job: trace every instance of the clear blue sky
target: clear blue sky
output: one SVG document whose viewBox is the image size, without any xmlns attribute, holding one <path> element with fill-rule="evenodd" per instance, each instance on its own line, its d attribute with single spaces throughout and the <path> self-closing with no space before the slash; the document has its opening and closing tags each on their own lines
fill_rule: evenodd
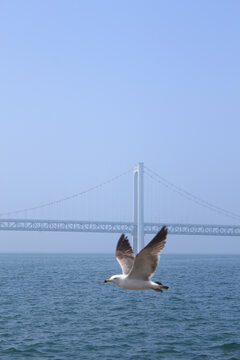
<svg viewBox="0 0 240 360">
<path fill-rule="evenodd" d="M 240 81 L 240 25 L 239 18 L 240 4 L 238 0 L 186 1 L 53 1 L 13 1 L 1 0 L 0 5 L 0 42 L 1 46 L 0 67 L 1 174 L 0 181 L 0 212 L 29 207 L 66 196 L 102 182 L 141 161 L 174 183 L 219 206 L 240 214 L 240 174 L 239 157 L 240 111 L 239 107 Z M 116 240 L 114 235 L 14 233 L 0 232 L 0 251 L 74 252 L 87 251 L 114 251 Z M 197 238 L 191 239 L 170 237 L 166 252 L 195 252 L 240 253 L 240 238 L 232 239 Z M 232 223 L 231 219 L 220 217 L 201 209 L 190 207 L 179 199 L 168 201 L 165 194 L 166 214 L 174 214 L 173 220 L 183 221 L 180 215 L 183 211 L 187 220 L 198 222 Z"/>
</svg>

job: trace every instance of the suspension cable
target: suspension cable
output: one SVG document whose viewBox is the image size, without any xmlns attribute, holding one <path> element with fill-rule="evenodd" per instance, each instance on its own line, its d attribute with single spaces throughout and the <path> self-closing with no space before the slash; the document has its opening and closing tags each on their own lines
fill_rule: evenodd
<svg viewBox="0 0 240 360">
<path fill-rule="evenodd" d="M 183 189 L 169 181 L 154 171 L 145 166 L 145 174 L 147 175 L 154 180 L 172 191 L 189 200 L 201 206 L 209 209 L 218 213 L 238 220 L 240 219 L 240 215 L 222 208 L 202 199 L 199 197 Z"/>
<path fill-rule="evenodd" d="M 116 180 L 130 172 L 134 168 L 131 168 L 117 176 L 114 177 L 102 183 L 91 187 L 85 190 L 71 195 L 67 197 L 63 198 L 53 201 L 39 205 L 23 209 L 2 213 L 0 213 L 0 216 L 5 216 L 22 213 L 29 211 L 30 211 L 43 208 L 50 206 L 67 201 L 71 199 L 75 198 L 92 191 L 96 189 L 100 188 Z"/>
</svg>

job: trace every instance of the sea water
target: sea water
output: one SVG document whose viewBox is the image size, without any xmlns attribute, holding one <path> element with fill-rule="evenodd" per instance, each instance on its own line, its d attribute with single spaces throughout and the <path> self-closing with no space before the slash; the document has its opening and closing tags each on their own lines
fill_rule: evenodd
<svg viewBox="0 0 240 360">
<path fill-rule="evenodd" d="M 164 359 L 168 360 L 183 359 L 240 360 L 240 256 L 202 255 L 171 255 L 163 254 L 154 279 L 170 286 L 169 290 L 162 293 L 151 291 L 133 291 L 121 289 L 110 283 L 105 284 L 104 279 L 121 271 L 113 255 L 89 255 L 85 254 L 67 255 L 23 255 L 1 254 L 0 259 L 0 360 L 39 359 L 102 359 Z"/>
</svg>

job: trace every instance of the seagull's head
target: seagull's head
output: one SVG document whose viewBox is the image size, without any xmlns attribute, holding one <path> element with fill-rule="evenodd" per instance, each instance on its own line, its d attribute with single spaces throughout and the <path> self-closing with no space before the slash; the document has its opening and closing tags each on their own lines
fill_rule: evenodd
<svg viewBox="0 0 240 360">
<path fill-rule="evenodd" d="M 117 285 L 120 281 L 121 277 L 118 275 L 114 275 L 104 281 L 104 283 L 111 282 L 112 282 Z"/>
</svg>

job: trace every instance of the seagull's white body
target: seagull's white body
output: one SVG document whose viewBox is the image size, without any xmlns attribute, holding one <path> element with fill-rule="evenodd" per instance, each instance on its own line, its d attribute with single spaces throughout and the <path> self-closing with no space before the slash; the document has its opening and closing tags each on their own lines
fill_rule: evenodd
<svg viewBox="0 0 240 360">
<path fill-rule="evenodd" d="M 111 282 L 120 287 L 123 288 L 131 290 L 141 290 L 158 289 L 159 287 L 159 285 L 150 280 L 145 280 L 130 278 L 128 278 L 128 275 L 125 275 L 121 274 L 119 275 L 115 275 L 110 278 Z"/>
<path fill-rule="evenodd" d="M 160 251 L 164 248 L 166 241 L 167 232 L 167 228 L 164 226 L 146 247 L 138 253 L 136 257 L 135 257 L 132 249 L 126 236 L 122 234 L 118 242 L 116 250 L 116 257 L 122 269 L 123 274 L 110 276 L 110 278 L 105 280 L 105 282 L 112 282 L 116 285 L 122 288 L 133 290 L 147 290 L 152 289 L 158 291 L 162 291 L 162 289 L 168 289 L 168 286 L 164 286 L 159 282 L 154 282 L 150 280 L 150 279 L 156 270 L 158 264 Z"/>
</svg>

